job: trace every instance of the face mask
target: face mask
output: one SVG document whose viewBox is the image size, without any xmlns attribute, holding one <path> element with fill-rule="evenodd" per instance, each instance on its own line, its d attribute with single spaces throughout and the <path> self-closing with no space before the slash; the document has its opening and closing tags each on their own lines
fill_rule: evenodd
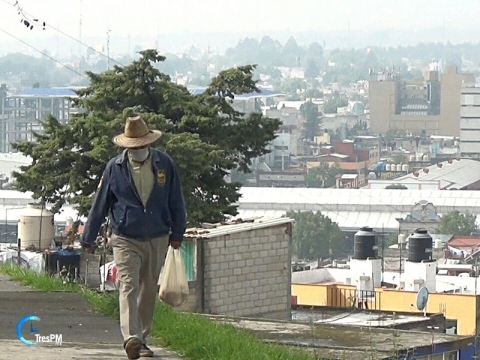
<svg viewBox="0 0 480 360">
<path fill-rule="evenodd" d="M 129 148 L 128 153 L 131 159 L 137 162 L 141 162 L 145 161 L 148 157 L 149 153 L 149 148 L 147 147 L 148 148 L 136 149 L 130 149 Z"/>
</svg>

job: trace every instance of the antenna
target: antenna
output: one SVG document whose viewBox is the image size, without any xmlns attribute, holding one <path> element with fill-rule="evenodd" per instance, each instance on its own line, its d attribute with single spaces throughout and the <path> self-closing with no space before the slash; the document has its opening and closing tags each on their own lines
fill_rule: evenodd
<svg viewBox="0 0 480 360">
<path fill-rule="evenodd" d="M 426 316 L 426 310 L 429 294 L 429 292 L 427 288 L 426 287 L 422 287 L 417 293 L 416 304 L 417 309 L 421 311 L 423 310 L 424 312 L 424 316 Z"/>
</svg>

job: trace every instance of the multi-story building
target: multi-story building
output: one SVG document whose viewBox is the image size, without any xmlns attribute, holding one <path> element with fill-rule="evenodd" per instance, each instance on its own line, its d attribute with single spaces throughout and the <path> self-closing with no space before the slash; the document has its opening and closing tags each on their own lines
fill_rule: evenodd
<svg viewBox="0 0 480 360">
<path fill-rule="evenodd" d="M 66 123 L 69 119 L 72 113 L 77 111 L 73 108 L 72 99 L 77 96 L 73 90 L 64 88 L 33 88 L 24 90 L 14 95 L 10 95 L 0 102 L 0 152 L 8 152 L 12 151 L 12 143 L 20 141 L 33 141 L 33 136 L 32 131 L 38 132 L 42 131 L 41 123 L 47 119 L 50 114 L 61 123 Z"/>
<path fill-rule="evenodd" d="M 465 85 L 462 87 L 461 100 L 461 109 L 460 132 L 460 151 L 462 156 L 480 159 L 480 86 L 476 85 Z"/>
<path fill-rule="evenodd" d="M 456 67 L 448 67 L 445 73 L 440 74 L 436 68 L 426 72 L 423 80 L 415 81 L 402 81 L 393 71 L 372 74 L 369 84 L 370 128 L 373 133 L 384 134 L 391 129 L 396 129 L 415 134 L 445 135 L 458 136 L 460 131 L 460 109 L 461 105 L 460 98 L 462 84 L 475 82 L 472 74 L 459 74 Z"/>
</svg>

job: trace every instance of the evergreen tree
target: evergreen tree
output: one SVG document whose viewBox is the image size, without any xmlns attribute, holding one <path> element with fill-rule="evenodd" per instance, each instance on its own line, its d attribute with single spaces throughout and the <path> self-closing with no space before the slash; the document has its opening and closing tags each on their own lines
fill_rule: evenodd
<svg viewBox="0 0 480 360">
<path fill-rule="evenodd" d="M 252 76 L 255 67 L 250 65 L 221 71 L 202 95 L 192 96 L 187 89 L 170 81 L 170 77 L 160 72 L 155 66 L 166 59 L 154 50 L 140 51 L 141 57 L 125 67 L 116 66 L 111 70 L 98 74 L 87 72 L 90 82 L 89 86 L 77 92 L 76 105 L 85 110 L 82 114 L 74 117 L 65 125 L 51 117 L 45 122 L 43 133 L 34 133 L 36 141 L 15 143 L 13 147 L 33 159 L 32 165 L 21 167 L 21 172 L 15 173 L 17 190 L 32 191 L 35 197 L 53 205 L 53 210 L 57 211 L 67 202 L 78 205 L 79 215 L 86 215 L 108 159 L 122 151 L 111 142 L 113 136 L 123 132 L 126 116 L 141 114 L 149 126 L 162 131 L 163 135 L 154 146 L 168 153 L 175 159 L 181 175 L 190 225 L 206 222 L 222 221 L 227 214 L 236 215 L 235 203 L 239 197 L 239 183 L 227 183 L 224 178 L 233 168 L 247 173 L 253 159 L 268 152 L 265 145 L 275 138 L 275 133 L 280 124 L 279 120 L 267 118 L 258 113 L 244 114 L 233 109 L 231 101 L 235 94 L 247 93 L 258 90 Z"/>
<path fill-rule="evenodd" d="M 307 140 L 313 141 L 317 133 L 318 128 L 321 123 L 320 116 L 317 105 L 310 101 L 308 101 L 301 105 L 300 111 L 304 120 L 303 127 L 303 134 L 304 138 L 309 139 Z"/>
</svg>

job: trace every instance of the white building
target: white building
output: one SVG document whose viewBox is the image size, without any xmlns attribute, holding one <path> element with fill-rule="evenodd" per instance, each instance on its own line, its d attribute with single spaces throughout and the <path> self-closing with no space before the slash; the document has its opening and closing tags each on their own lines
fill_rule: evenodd
<svg viewBox="0 0 480 360">
<path fill-rule="evenodd" d="M 465 85 L 462 87 L 461 100 L 460 138 L 460 147 L 461 155 L 463 156 L 475 158 L 480 158 L 480 85 Z"/>
</svg>

